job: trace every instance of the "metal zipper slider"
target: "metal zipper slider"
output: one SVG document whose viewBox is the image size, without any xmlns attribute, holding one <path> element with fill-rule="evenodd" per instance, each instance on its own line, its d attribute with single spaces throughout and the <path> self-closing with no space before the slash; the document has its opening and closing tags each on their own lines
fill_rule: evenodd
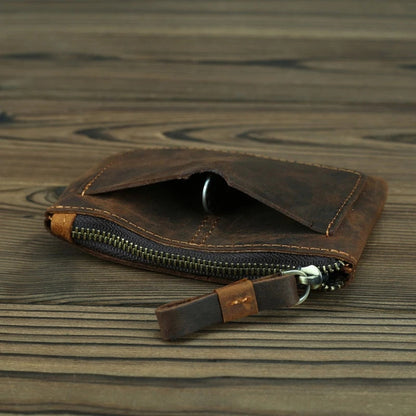
<svg viewBox="0 0 416 416">
<path fill-rule="evenodd" d="M 296 270 L 288 270 L 282 271 L 282 275 L 295 274 L 297 278 L 299 284 L 306 286 L 305 292 L 300 298 L 296 305 L 302 304 L 308 297 L 310 293 L 311 289 L 316 289 L 322 286 L 323 281 L 323 277 L 321 272 L 317 266 L 310 265 Z"/>
</svg>

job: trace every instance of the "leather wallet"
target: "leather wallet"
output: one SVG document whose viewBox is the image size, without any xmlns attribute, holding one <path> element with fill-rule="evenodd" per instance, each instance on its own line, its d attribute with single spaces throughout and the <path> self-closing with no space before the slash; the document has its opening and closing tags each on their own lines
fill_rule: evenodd
<svg viewBox="0 0 416 416">
<path fill-rule="evenodd" d="M 46 211 L 46 226 L 55 235 L 98 257 L 136 267 L 225 284 L 210 294 L 163 305 L 156 310 L 163 338 L 174 339 L 216 323 L 234 320 L 265 310 L 293 306 L 305 300 L 311 290 L 332 291 L 343 287 L 352 280 L 362 251 L 386 200 L 387 188 L 385 181 L 352 170 L 283 160 L 244 153 L 181 147 L 136 150 L 111 157 L 69 185 L 56 203 Z"/>
</svg>

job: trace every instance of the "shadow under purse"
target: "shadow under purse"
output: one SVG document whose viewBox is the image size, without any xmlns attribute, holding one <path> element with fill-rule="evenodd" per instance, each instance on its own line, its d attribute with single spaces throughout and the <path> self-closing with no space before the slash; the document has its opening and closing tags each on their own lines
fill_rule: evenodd
<svg viewBox="0 0 416 416">
<path fill-rule="evenodd" d="M 210 294 L 163 305 L 156 310 L 163 339 L 175 339 L 216 323 L 230 321 L 266 310 L 293 306 L 303 302 L 312 290 L 332 291 L 343 287 L 352 280 L 359 259 L 369 235 L 383 207 L 387 193 L 387 185 L 383 180 L 350 170 L 305 163 L 299 163 L 243 153 L 191 148 L 159 148 L 135 150 L 111 157 L 68 186 L 55 205 L 46 211 L 46 226 L 55 235 L 98 257 L 141 268 L 225 284 Z"/>
</svg>

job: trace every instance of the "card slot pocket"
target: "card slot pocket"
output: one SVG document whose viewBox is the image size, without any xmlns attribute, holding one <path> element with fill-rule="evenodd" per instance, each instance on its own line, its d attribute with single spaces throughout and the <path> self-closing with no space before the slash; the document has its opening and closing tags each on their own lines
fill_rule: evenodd
<svg viewBox="0 0 416 416">
<path fill-rule="evenodd" d="M 98 197 L 109 192 L 124 191 L 153 184 L 166 183 L 176 180 L 187 180 L 196 174 L 211 172 L 221 176 L 230 187 L 237 190 L 316 232 L 328 236 L 334 233 L 361 192 L 365 179 L 360 173 L 354 171 L 304 163 L 299 163 L 240 153 L 224 152 L 201 149 L 175 148 L 144 149 L 126 153 L 120 156 L 110 159 L 86 179 L 78 189 L 78 193 L 85 197 L 92 196 Z"/>
</svg>

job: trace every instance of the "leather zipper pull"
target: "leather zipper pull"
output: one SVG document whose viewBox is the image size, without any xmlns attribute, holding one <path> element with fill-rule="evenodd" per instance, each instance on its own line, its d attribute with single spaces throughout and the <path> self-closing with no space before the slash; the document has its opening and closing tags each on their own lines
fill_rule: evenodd
<svg viewBox="0 0 416 416">
<path fill-rule="evenodd" d="M 266 310 L 278 309 L 284 307 L 290 307 L 298 304 L 299 300 L 297 288 L 297 274 L 295 270 L 294 272 L 276 275 L 272 275 L 252 281 L 244 279 L 217 289 L 209 294 L 170 303 L 161 306 L 155 311 L 160 327 L 162 338 L 166 340 L 173 340 L 215 324 L 231 321 Z"/>
</svg>

